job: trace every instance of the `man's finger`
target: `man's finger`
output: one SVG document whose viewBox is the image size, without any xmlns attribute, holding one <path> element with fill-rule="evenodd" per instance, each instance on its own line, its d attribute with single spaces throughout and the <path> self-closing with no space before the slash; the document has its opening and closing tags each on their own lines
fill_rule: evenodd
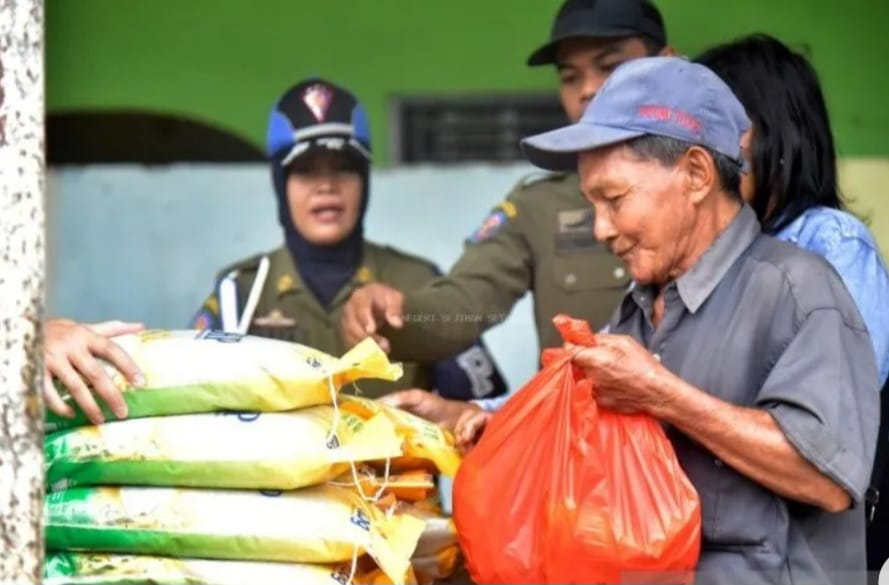
<svg viewBox="0 0 889 585">
<path fill-rule="evenodd" d="M 397 391 L 380 398 L 380 402 L 388 406 L 403 409 L 408 409 L 415 406 L 419 401 L 416 395 L 417 390 L 403 390 L 401 391 Z"/>
<path fill-rule="evenodd" d="M 391 353 L 391 344 L 387 338 L 379 335 L 374 335 L 373 337 L 375 341 L 383 351 L 387 354 Z"/>
<path fill-rule="evenodd" d="M 586 347 L 580 348 L 576 347 L 572 350 L 573 356 L 573 363 L 578 366 L 585 369 L 595 369 L 602 366 L 605 361 L 605 356 L 608 355 L 607 349 L 599 346 L 590 348 Z"/>
<path fill-rule="evenodd" d="M 455 427 L 455 436 L 458 447 L 462 448 L 474 444 L 486 425 L 488 416 L 485 412 L 477 410 L 470 410 L 465 412 L 459 417 Z"/>
<path fill-rule="evenodd" d="M 356 310 L 358 319 L 365 337 L 376 333 L 378 324 L 375 313 L 375 308 L 376 302 L 373 296 L 368 294 L 361 297 Z"/>
<path fill-rule="evenodd" d="M 618 348 L 623 346 L 628 342 L 634 341 L 628 336 L 617 334 L 596 334 L 596 343 L 597 347 L 608 348 Z"/>
<path fill-rule="evenodd" d="M 95 355 L 104 359 L 124 375 L 127 380 L 134 386 L 143 386 L 145 382 L 144 376 L 139 367 L 133 360 L 121 347 L 111 340 L 106 338 L 99 338 L 90 342 L 90 349 Z"/>
<path fill-rule="evenodd" d="M 70 356 L 71 362 L 78 372 L 86 378 L 95 393 L 102 398 L 113 414 L 119 419 L 127 418 L 128 410 L 120 389 L 116 386 L 106 371 L 94 357 L 88 353 L 77 353 Z"/>
<path fill-rule="evenodd" d="M 75 411 L 61 397 L 53 382 L 53 376 L 47 367 L 44 373 L 44 390 L 43 395 L 45 404 L 47 408 L 59 416 L 69 419 L 75 417 Z"/>
<path fill-rule="evenodd" d="M 116 321 L 108 321 L 86 325 L 88 328 L 95 333 L 104 337 L 113 337 L 126 334 L 135 333 L 144 330 L 145 327 L 143 323 Z"/>
<path fill-rule="evenodd" d="M 392 327 L 398 329 L 403 328 L 403 303 L 404 299 L 402 294 L 397 291 L 390 291 L 386 298 L 385 311 L 385 317 L 388 324 Z"/>
<path fill-rule="evenodd" d="M 483 430 L 485 425 L 485 419 L 482 417 L 476 417 L 465 422 L 463 426 L 457 429 L 456 438 L 456 446 L 465 452 L 475 445 Z"/>
<path fill-rule="evenodd" d="M 93 424 L 100 424 L 104 422 L 104 416 L 86 384 L 82 378 L 66 360 L 54 360 L 46 365 L 52 373 L 67 389 L 72 398 L 79 406 L 84 413 Z"/>
</svg>

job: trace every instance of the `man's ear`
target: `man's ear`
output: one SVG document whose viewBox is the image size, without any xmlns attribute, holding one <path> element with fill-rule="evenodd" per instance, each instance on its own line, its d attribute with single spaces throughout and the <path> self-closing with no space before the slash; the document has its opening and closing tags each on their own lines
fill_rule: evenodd
<svg viewBox="0 0 889 585">
<path fill-rule="evenodd" d="M 668 57 L 674 57 L 679 55 L 675 48 L 674 49 L 671 45 L 667 45 L 659 52 L 659 56 Z"/>
<path fill-rule="evenodd" d="M 697 146 L 691 146 L 680 162 L 685 173 L 685 185 L 686 191 L 693 204 L 700 204 L 719 184 L 718 173 L 714 162 L 710 154 L 702 148 Z"/>
<path fill-rule="evenodd" d="M 742 135 L 740 142 L 740 147 L 744 155 L 748 162 L 753 162 L 749 159 L 751 159 L 751 149 L 753 138 L 753 128 L 751 125 Z"/>
</svg>

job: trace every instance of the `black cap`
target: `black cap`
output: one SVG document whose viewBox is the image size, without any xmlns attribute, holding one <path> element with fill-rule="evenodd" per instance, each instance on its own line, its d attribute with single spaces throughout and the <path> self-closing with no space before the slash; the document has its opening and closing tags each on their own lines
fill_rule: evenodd
<svg viewBox="0 0 889 585">
<path fill-rule="evenodd" d="M 648 0 L 566 0 L 557 14 L 552 27 L 550 41 L 532 53 L 526 64 L 532 66 L 555 63 L 558 43 L 569 38 L 587 37 L 602 38 L 613 38 L 635 36 L 644 36 L 662 45 L 666 45 L 666 34 L 662 16 L 654 4 Z"/>
<path fill-rule="evenodd" d="M 323 79 L 311 78 L 290 87 L 276 103 L 271 112 L 267 134 L 267 152 L 269 156 L 282 156 L 282 163 L 285 167 L 296 157 L 315 147 L 348 151 L 362 159 L 371 160 L 370 136 L 368 120 L 364 109 L 353 94 L 344 88 Z"/>
</svg>

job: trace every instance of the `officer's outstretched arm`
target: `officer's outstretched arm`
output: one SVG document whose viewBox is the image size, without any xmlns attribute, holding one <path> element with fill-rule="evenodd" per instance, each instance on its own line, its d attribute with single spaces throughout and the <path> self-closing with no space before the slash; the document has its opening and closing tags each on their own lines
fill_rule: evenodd
<svg viewBox="0 0 889 585">
<path fill-rule="evenodd" d="M 407 361 L 430 362 L 442 360 L 466 350 L 488 329 L 504 321 L 518 300 L 531 289 L 534 269 L 533 257 L 527 237 L 529 226 L 520 202 L 512 196 L 496 207 L 482 225 L 466 242 L 463 254 L 448 274 L 421 288 L 405 293 L 403 306 L 404 324 L 401 328 L 383 328 L 380 333 L 389 340 L 392 358 Z"/>
</svg>

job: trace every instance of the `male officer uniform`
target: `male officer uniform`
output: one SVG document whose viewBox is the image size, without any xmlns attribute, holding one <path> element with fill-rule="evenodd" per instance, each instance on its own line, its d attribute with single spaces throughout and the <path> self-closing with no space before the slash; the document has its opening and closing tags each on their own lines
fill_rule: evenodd
<svg viewBox="0 0 889 585">
<path fill-rule="evenodd" d="M 254 256 L 224 269 L 217 278 L 217 287 L 204 303 L 192 323 L 193 328 L 212 328 L 273 338 L 304 344 L 336 356 L 347 351 L 337 326 L 343 305 L 354 289 L 370 282 L 379 282 L 404 290 L 418 289 L 439 275 L 435 265 L 423 259 L 363 240 L 362 223 L 368 200 L 369 161 L 371 148 L 366 118 L 360 105 L 348 91 L 322 80 L 309 80 L 293 87 L 280 99 L 273 110 L 269 127 L 268 146 L 274 184 L 279 204 L 279 220 L 285 232 L 285 244 L 270 253 Z M 324 248 L 307 242 L 292 224 L 286 192 L 287 168 L 295 158 L 314 148 L 341 149 L 360 159 L 364 186 L 364 195 L 356 229 L 342 242 Z M 435 389 L 448 398 L 467 399 L 502 395 L 507 390 L 489 352 L 478 342 L 455 357 L 404 364 L 404 376 L 394 384 L 368 380 L 358 383 L 364 396 L 377 397 L 394 390 L 409 388 Z M 337 272 L 344 275 L 325 296 L 316 292 L 319 280 Z"/>
<path fill-rule="evenodd" d="M 540 347 L 561 346 L 561 339 L 551 322 L 556 313 L 564 313 L 589 321 L 595 329 L 605 325 L 625 292 L 631 278 L 623 264 L 593 237 L 593 210 L 582 193 L 575 173 L 536 174 L 520 182 L 502 203 L 493 209 L 477 231 L 468 239 L 463 254 L 448 275 L 417 291 L 405 291 L 404 312 L 405 327 L 397 330 L 386 328 L 384 334 L 390 341 L 394 357 L 408 359 L 430 359 L 459 351 L 507 316 L 516 302 L 528 291 L 533 292 L 535 319 Z M 528 61 L 529 66 L 554 63 L 558 42 L 578 37 L 609 38 L 638 36 L 665 47 L 666 39 L 662 17 L 652 3 L 645 0 L 566 0 L 553 23 L 551 41 L 533 53 Z"/>
</svg>

